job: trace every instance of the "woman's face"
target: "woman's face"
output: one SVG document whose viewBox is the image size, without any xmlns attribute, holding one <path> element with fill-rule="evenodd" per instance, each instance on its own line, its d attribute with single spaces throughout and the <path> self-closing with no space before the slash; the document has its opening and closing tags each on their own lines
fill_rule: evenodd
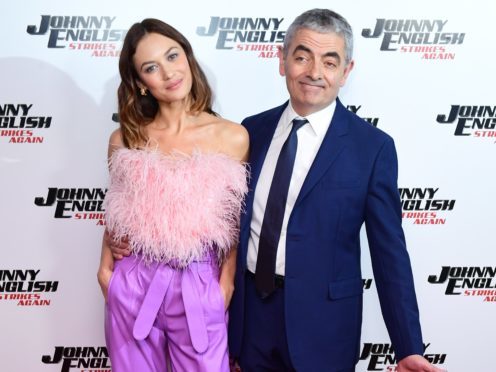
<svg viewBox="0 0 496 372">
<path fill-rule="evenodd" d="M 189 95 L 192 85 L 192 75 L 185 51 L 176 41 L 157 33 L 149 33 L 138 43 L 135 54 L 133 58 L 134 66 L 138 74 L 140 80 L 138 84 L 140 88 L 146 88 L 159 102 L 170 103 L 187 99 Z"/>
</svg>

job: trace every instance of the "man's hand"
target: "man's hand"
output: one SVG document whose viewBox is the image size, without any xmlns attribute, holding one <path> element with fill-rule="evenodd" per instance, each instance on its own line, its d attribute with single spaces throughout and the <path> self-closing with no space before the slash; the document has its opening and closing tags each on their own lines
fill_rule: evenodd
<svg viewBox="0 0 496 372">
<path fill-rule="evenodd" d="M 399 372 L 446 372 L 446 370 L 439 369 L 431 364 L 424 358 L 420 355 L 411 355 L 399 360 L 396 371 Z"/>
<path fill-rule="evenodd" d="M 104 235 L 104 239 L 111 251 L 114 259 L 119 260 L 126 256 L 130 256 L 130 249 L 129 244 L 127 239 L 117 241 L 113 239 L 112 235 L 105 229 Z"/>
</svg>

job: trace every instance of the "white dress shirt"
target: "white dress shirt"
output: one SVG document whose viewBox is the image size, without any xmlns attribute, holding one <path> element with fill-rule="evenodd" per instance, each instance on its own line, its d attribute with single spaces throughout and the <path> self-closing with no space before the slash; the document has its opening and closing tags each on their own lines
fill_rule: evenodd
<svg viewBox="0 0 496 372">
<path fill-rule="evenodd" d="M 334 101 L 329 106 L 306 117 L 309 123 L 305 124 L 297 131 L 298 145 L 293 171 L 290 183 L 276 259 L 276 274 L 281 275 L 285 274 L 286 237 L 288 220 L 305 179 L 326 134 L 335 110 L 336 102 Z M 269 192 L 278 158 L 283 145 L 290 133 L 293 119 L 301 117 L 294 111 L 290 101 L 279 121 L 263 164 L 255 190 L 249 240 L 248 244 L 247 265 L 248 270 L 255 273 L 260 234 Z"/>
</svg>

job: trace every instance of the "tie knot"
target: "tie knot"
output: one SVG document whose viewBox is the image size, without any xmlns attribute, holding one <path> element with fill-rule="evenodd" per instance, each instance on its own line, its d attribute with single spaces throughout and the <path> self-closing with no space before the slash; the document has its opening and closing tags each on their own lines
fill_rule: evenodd
<svg viewBox="0 0 496 372">
<path fill-rule="evenodd" d="M 300 128 L 305 124 L 309 122 L 308 121 L 307 119 L 295 119 L 291 122 L 293 123 L 292 131 L 294 132 L 298 130 Z"/>
</svg>

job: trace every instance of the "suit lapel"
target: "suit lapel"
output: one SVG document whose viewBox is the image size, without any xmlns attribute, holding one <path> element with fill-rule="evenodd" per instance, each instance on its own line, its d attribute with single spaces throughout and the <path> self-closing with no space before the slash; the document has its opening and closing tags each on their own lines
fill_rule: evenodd
<svg viewBox="0 0 496 372">
<path fill-rule="evenodd" d="M 348 128 L 349 112 L 341 103 L 337 98 L 335 111 L 328 130 L 325 136 L 318 152 L 303 184 L 294 206 L 296 208 L 297 206 L 313 188 L 330 167 L 344 148 L 346 143 L 345 141 Z"/>
</svg>

